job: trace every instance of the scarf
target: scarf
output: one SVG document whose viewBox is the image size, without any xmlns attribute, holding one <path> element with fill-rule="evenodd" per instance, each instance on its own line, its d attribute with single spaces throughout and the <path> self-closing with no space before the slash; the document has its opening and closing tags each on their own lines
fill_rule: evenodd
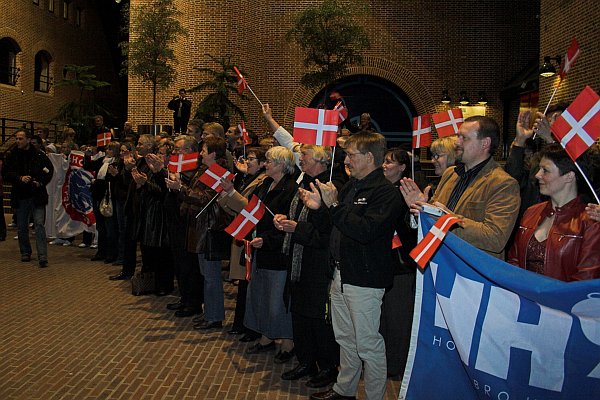
<svg viewBox="0 0 600 400">
<path fill-rule="evenodd" d="M 103 159 L 103 163 L 99 170 L 97 174 L 97 178 L 95 179 L 105 180 L 106 174 L 107 174 L 108 166 L 113 162 L 114 158 L 115 157 L 106 157 Z"/>
<path fill-rule="evenodd" d="M 298 282 L 300 279 L 302 259 L 303 250 L 304 246 L 294 242 L 292 257 L 292 262 L 290 278 L 290 282 Z M 292 232 L 287 232 L 284 239 L 283 248 L 283 254 L 289 254 L 290 245 L 292 236 Z M 297 214 L 296 213 L 300 200 L 297 194 L 292 200 L 290 207 L 290 218 Z M 306 222 L 309 209 L 303 204 L 298 218 L 298 222 Z"/>
</svg>

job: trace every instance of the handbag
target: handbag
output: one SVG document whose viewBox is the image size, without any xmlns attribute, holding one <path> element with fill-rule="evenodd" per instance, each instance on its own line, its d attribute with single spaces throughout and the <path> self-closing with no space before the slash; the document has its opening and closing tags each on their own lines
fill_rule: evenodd
<svg viewBox="0 0 600 400">
<path fill-rule="evenodd" d="M 132 290 L 132 295 L 137 296 L 153 293 L 155 290 L 155 276 L 154 272 L 138 272 L 133 276 L 131 280 Z"/>
<path fill-rule="evenodd" d="M 109 181 L 108 188 L 108 189 L 105 196 L 101 201 L 99 207 L 100 213 L 105 217 L 112 217 L 113 215 L 113 207 L 111 199 L 110 183 Z"/>
<path fill-rule="evenodd" d="M 204 258 L 208 261 L 212 261 L 229 260 L 231 253 L 231 245 L 232 237 L 226 232 L 222 230 L 215 230 L 209 229 L 206 235 Z"/>
</svg>

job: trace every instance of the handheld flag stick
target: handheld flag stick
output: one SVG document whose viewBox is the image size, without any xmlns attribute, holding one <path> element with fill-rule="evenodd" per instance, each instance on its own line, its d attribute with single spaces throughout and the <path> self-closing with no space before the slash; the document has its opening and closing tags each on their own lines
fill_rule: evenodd
<svg viewBox="0 0 600 400">
<path fill-rule="evenodd" d="M 546 106 L 544 112 L 544 114 L 545 116 L 547 112 L 551 103 L 552 103 L 554 97 L 562 81 L 561 79 L 558 84 L 556 86 Z M 533 136 L 532 139 L 535 139 L 537 135 L 537 131 L 535 131 Z"/>
<path fill-rule="evenodd" d="M 331 183 L 332 177 L 334 164 L 335 152 L 337 146 L 334 146 L 333 148 L 331 162 L 331 167 L 329 180 Z"/>
<path fill-rule="evenodd" d="M 214 201 L 219 195 L 219 193 L 216 193 L 216 194 L 205 206 L 196 216 L 195 218 L 199 218 L 199 217 Z"/>
<path fill-rule="evenodd" d="M 414 181 L 415 178 L 414 173 L 415 175 L 414 166 L 414 147 L 411 151 L 411 176 Z"/>
<path fill-rule="evenodd" d="M 574 162 L 575 165 L 578 169 L 581 174 L 588 185 L 591 191 L 595 198 L 597 203 L 600 204 L 600 200 L 594 188 L 588 179 L 588 178 L 583 172 L 580 166 L 575 159 Z"/>
<path fill-rule="evenodd" d="M 258 102 L 260 105 L 262 109 L 263 105 L 263 104 L 256 95 L 249 85 L 247 85 L 247 87 L 248 89 Z"/>
</svg>

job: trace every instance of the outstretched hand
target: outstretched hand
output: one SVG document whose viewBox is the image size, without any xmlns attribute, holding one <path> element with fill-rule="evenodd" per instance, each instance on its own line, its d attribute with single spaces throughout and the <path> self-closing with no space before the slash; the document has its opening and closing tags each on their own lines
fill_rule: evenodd
<svg viewBox="0 0 600 400">
<path fill-rule="evenodd" d="M 306 206 L 310 209 L 316 210 L 320 208 L 321 204 L 321 196 L 318 190 L 314 184 L 310 182 L 310 191 L 299 187 L 299 194 L 300 198 Z"/>
</svg>

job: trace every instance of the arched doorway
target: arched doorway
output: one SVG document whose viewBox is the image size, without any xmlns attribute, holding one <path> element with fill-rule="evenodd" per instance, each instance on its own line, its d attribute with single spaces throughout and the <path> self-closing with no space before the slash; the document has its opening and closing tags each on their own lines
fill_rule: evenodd
<svg viewBox="0 0 600 400">
<path fill-rule="evenodd" d="M 410 143 L 412 139 L 412 118 L 417 114 L 414 106 L 407 95 L 393 83 L 385 79 L 370 75 L 351 75 L 335 82 L 330 88 L 337 89 L 345 99 L 349 112 L 349 118 L 352 123 L 358 125 L 361 113 L 368 112 L 376 129 L 386 137 L 389 147 L 399 146 L 403 143 Z M 322 89 L 312 100 L 309 107 L 316 107 L 323 102 L 325 93 Z"/>
</svg>

